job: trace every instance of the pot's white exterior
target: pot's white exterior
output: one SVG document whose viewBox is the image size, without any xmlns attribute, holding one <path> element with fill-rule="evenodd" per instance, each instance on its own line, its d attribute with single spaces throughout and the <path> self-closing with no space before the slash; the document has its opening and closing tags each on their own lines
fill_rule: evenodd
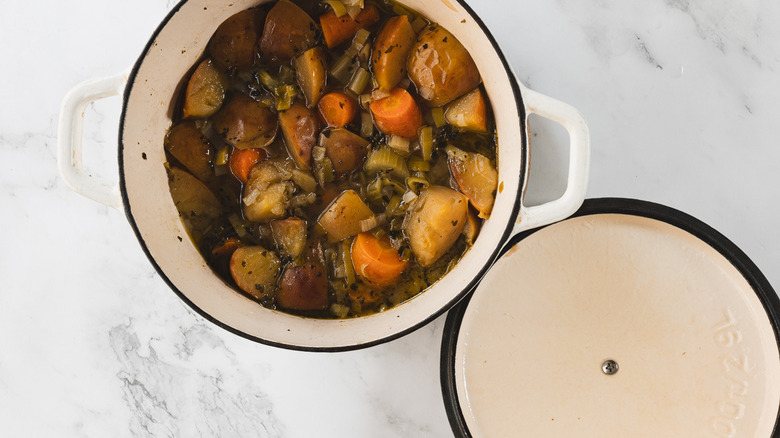
<svg viewBox="0 0 780 438">
<path fill-rule="evenodd" d="M 65 98 L 60 125 L 60 171 L 71 187 L 91 198 L 117 207 L 116 188 L 108 187 L 82 174 L 80 152 L 81 108 L 85 103 L 118 90 L 117 84 L 127 80 L 119 150 L 121 195 L 124 207 L 142 245 L 161 275 L 178 294 L 203 316 L 233 332 L 261 342 L 297 349 L 330 350 L 357 348 L 395 338 L 422 325 L 450 307 L 474 286 L 484 274 L 506 240 L 518 232 L 562 219 L 573 213 L 583 201 L 589 166 L 589 139 L 586 125 L 579 113 L 569 106 L 526 89 L 519 84 L 490 36 L 469 9 L 455 0 L 410 0 L 403 3 L 446 27 L 462 42 L 475 59 L 494 109 L 499 141 L 499 189 L 491 218 L 484 225 L 474 246 L 454 269 L 433 287 L 415 298 L 380 314 L 349 320 L 320 320 L 303 318 L 264 308 L 228 286 L 209 268 L 189 238 L 169 194 L 163 140 L 172 120 L 175 98 L 182 87 L 182 79 L 199 58 L 216 27 L 232 14 L 263 2 L 256 0 L 186 0 L 179 4 L 163 23 L 128 77 L 123 75 L 100 82 L 90 82 L 78 87 Z M 527 144 L 526 119 L 532 112 L 560 123 L 569 130 L 572 141 L 568 189 L 562 198 L 541 206 L 528 208 L 521 205 L 522 192 L 526 185 L 529 150 Z"/>
</svg>

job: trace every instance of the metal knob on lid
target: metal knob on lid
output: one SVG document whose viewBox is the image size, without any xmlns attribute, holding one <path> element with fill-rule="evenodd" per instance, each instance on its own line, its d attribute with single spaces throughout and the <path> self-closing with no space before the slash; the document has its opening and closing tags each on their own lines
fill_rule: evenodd
<svg viewBox="0 0 780 438">
<path fill-rule="evenodd" d="M 737 249 L 714 230 L 686 215 L 665 207 L 630 200 L 588 201 L 578 216 L 525 235 L 493 267 L 468 301 L 449 315 L 443 349 L 443 389 L 455 435 L 481 437 L 520 436 L 548 437 L 571 436 L 690 437 L 697 436 L 770 438 L 776 426 L 780 407 L 780 351 L 777 334 L 777 297 L 745 254 L 730 253 L 723 248 Z"/>
</svg>

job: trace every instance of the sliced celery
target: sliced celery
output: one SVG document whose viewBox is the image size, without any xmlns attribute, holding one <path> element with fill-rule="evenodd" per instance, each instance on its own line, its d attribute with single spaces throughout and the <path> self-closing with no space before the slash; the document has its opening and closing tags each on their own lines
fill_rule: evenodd
<svg viewBox="0 0 780 438">
<path fill-rule="evenodd" d="M 404 159 L 389 147 L 385 146 L 371 152 L 365 163 L 365 170 L 370 173 L 377 173 L 384 170 L 389 171 L 404 179 L 409 176 L 409 171 L 406 163 Z"/>
<path fill-rule="evenodd" d="M 355 71 L 349 83 L 347 88 L 353 92 L 357 95 L 361 95 L 368 85 L 370 80 L 370 73 L 362 67 L 358 67 Z"/>
<path fill-rule="evenodd" d="M 428 126 L 423 126 L 419 132 L 419 140 L 423 159 L 429 162 L 432 158 L 434 145 L 433 134 L 433 129 Z"/>
</svg>

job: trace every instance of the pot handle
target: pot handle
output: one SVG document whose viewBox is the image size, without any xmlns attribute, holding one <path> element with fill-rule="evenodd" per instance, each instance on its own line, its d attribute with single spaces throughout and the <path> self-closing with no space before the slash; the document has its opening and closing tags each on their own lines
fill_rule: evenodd
<svg viewBox="0 0 780 438">
<path fill-rule="evenodd" d="M 119 186 L 107 184 L 88 174 L 84 171 L 82 159 L 82 140 L 84 117 L 84 112 L 89 104 L 97 100 L 120 94 L 124 89 L 128 79 L 127 72 L 113 76 L 87 81 L 76 86 L 67 93 L 61 105 L 58 130 L 58 166 L 60 174 L 70 189 L 84 196 L 102 204 L 117 209 L 122 209 L 122 203 Z"/>
<path fill-rule="evenodd" d="M 521 211 L 513 233 L 517 234 L 526 230 L 543 226 L 565 219 L 577 211 L 584 201 L 589 176 L 590 160 L 590 140 L 588 126 L 580 112 L 573 107 L 560 101 L 523 87 L 522 94 L 528 115 L 535 114 L 560 124 L 568 131 L 570 138 L 570 151 L 567 188 L 562 196 L 555 200 L 536 206 L 527 207 L 521 204 Z"/>
</svg>

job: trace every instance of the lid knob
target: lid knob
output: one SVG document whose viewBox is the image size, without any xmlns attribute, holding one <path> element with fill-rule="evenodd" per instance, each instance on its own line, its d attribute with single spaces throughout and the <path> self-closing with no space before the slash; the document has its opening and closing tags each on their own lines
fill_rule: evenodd
<svg viewBox="0 0 780 438">
<path fill-rule="evenodd" d="M 602 365 L 602 370 L 604 374 L 609 375 L 613 375 L 617 373 L 619 369 L 619 364 L 615 361 L 610 359 L 605 361 Z"/>
</svg>

